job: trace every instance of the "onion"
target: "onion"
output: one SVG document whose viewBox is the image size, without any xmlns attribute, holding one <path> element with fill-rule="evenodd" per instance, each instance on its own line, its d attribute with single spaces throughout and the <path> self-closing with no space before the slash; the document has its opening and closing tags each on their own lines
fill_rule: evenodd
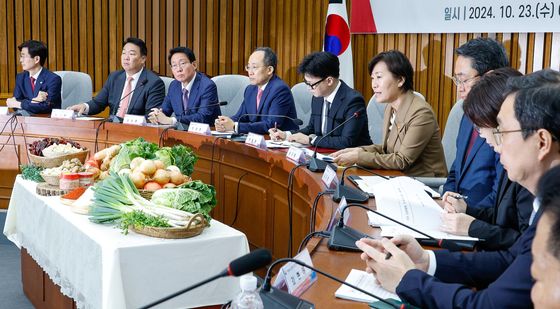
<svg viewBox="0 0 560 309">
<path fill-rule="evenodd" d="M 153 191 L 155 191 L 162 188 L 162 186 L 156 182 L 152 181 L 148 182 L 143 186 L 144 190 Z"/>
<path fill-rule="evenodd" d="M 165 164 L 160 160 L 154 160 L 154 164 L 155 164 L 157 169 L 165 169 Z"/>
<path fill-rule="evenodd" d="M 152 177 L 153 180 L 159 184 L 162 185 L 169 183 L 170 179 L 170 172 L 169 172 L 166 170 L 162 169 L 158 169 L 154 174 Z"/>
<path fill-rule="evenodd" d="M 123 168 L 125 169 L 122 169 L 119 171 L 118 172 L 119 175 L 128 174 L 130 174 L 132 172 L 131 169 Z"/>
<path fill-rule="evenodd" d="M 178 167 L 174 165 L 171 165 L 166 168 L 166 169 L 170 171 L 174 171 L 181 172 L 179 168 Z"/>
<path fill-rule="evenodd" d="M 172 183 L 168 183 L 164 185 L 163 188 L 175 188 L 176 186 L 176 185 Z"/>
<path fill-rule="evenodd" d="M 140 166 L 143 161 L 146 161 L 141 157 L 137 157 L 133 159 L 132 160 L 130 163 L 130 169 L 133 170 Z"/>
<path fill-rule="evenodd" d="M 171 183 L 176 184 L 174 185 L 179 185 L 183 183 L 184 182 L 183 175 L 178 171 L 171 171 L 169 172 L 170 176 L 170 179 Z"/>
<path fill-rule="evenodd" d="M 138 171 L 135 171 L 130 174 L 129 175 L 129 176 L 133 182 L 136 188 L 140 189 L 143 188 L 147 181 L 146 175 Z"/>
<path fill-rule="evenodd" d="M 155 164 L 154 161 L 150 160 L 144 160 L 140 165 L 138 168 L 139 170 L 140 171 L 146 175 L 149 176 L 153 175 L 157 169 Z"/>
</svg>

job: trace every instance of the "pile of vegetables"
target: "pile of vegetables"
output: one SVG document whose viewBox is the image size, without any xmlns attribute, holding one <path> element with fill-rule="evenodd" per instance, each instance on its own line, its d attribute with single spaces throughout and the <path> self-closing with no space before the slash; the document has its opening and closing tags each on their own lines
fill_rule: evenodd
<svg viewBox="0 0 560 309">
<path fill-rule="evenodd" d="M 155 204 L 162 206 L 174 208 L 193 213 L 201 213 L 209 223 L 211 219 L 210 214 L 211 210 L 217 205 L 215 188 L 200 181 L 191 181 L 173 189 L 162 189 L 155 192 L 150 200 Z"/>
<path fill-rule="evenodd" d="M 34 165 L 30 164 L 28 165 L 20 165 L 20 168 L 23 179 L 30 180 L 36 182 L 44 182 L 44 180 L 40 174 L 43 169 L 42 167 L 38 167 Z"/>
<path fill-rule="evenodd" d="M 35 141 L 28 146 L 29 153 L 38 156 L 43 156 L 43 150 L 48 147 L 56 144 L 59 145 L 69 144 L 75 148 L 82 149 L 79 143 L 60 137 L 62 138 L 45 138 Z"/>
<path fill-rule="evenodd" d="M 160 226 L 183 227 L 187 225 L 189 221 L 194 215 L 185 211 L 159 205 L 147 200 L 139 195 L 138 191 L 127 174 L 118 174 L 111 172 L 105 180 L 96 184 L 93 189 L 94 191 L 93 203 L 89 209 L 90 221 L 97 223 L 109 223 L 117 221 L 125 234 L 126 234 L 130 225 L 141 226 Z"/>
<path fill-rule="evenodd" d="M 125 168 L 120 170 L 119 173 L 128 173 L 136 188 L 151 191 L 155 191 L 164 188 L 173 188 L 184 183 L 192 181 L 190 177 L 182 174 L 178 167 L 171 165 L 166 167 L 164 163 L 160 160 L 147 160 L 140 157 L 135 157 L 130 163 L 130 169 Z"/>
</svg>

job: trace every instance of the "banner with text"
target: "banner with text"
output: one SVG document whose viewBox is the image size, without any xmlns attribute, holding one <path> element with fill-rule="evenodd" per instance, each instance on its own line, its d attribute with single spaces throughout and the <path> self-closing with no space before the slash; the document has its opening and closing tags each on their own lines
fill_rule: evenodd
<svg viewBox="0 0 560 309">
<path fill-rule="evenodd" d="M 546 1 L 522 0 L 432 0 L 428 1 L 414 0 L 353 0 L 351 10 L 351 33 L 445 33 L 516 32 L 560 32 L 560 0 Z"/>
</svg>

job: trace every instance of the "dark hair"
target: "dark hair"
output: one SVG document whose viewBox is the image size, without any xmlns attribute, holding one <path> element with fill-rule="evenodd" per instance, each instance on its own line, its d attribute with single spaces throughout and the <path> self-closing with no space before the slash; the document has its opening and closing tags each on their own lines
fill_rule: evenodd
<svg viewBox="0 0 560 309">
<path fill-rule="evenodd" d="M 195 55 L 193 51 L 189 48 L 180 46 L 178 47 L 176 47 L 169 50 L 168 61 L 171 66 L 171 59 L 173 55 L 177 53 L 181 53 L 185 54 L 191 63 L 195 61 L 196 61 Z"/>
<path fill-rule="evenodd" d="M 404 78 L 404 83 L 401 89 L 403 92 L 411 90 L 414 90 L 413 79 L 413 69 L 411 64 L 408 58 L 401 52 L 397 50 L 393 50 L 380 53 L 371 59 L 368 65 L 368 70 L 371 76 L 374 67 L 380 62 L 384 62 L 392 74 L 396 78 Z"/>
<path fill-rule="evenodd" d="M 320 78 L 325 78 L 329 77 L 339 78 L 340 66 L 339 60 L 337 56 L 329 52 L 321 51 L 323 52 L 314 52 L 305 56 L 298 66 L 298 73 L 303 74 L 308 74 Z"/>
<path fill-rule="evenodd" d="M 497 115 L 505 98 L 504 93 L 506 89 L 507 81 L 510 77 L 523 76 L 520 72 L 510 67 L 504 67 L 489 72 L 482 76 L 477 83 L 475 83 L 464 102 L 463 109 L 466 116 L 478 127 L 495 128 L 498 126 L 497 119 Z"/>
<path fill-rule="evenodd" d="M 142 40 L 138 38 L 133 37 L 129 37 L 123 41 L 123 47 L 128 43 L 134 44 L 140 48 L 140 52 L 142 56 L 147 56 L 148 51 L 147 48 L 146 43 Z"/>
<path fill-rule="evenodd" d="M 516 118 L 520 124 L 523 131 L 523 138 L 526 138 L 537 130 L 542 129 L 548 130 L 556 142 L 560 136 L 560 73 L 550 69 L 545 69 L 523 76 L 510 78 L 508 81 L 506 95 L 515 94 L 514 110 Z"/>
<path fill-rule="evenodd" d="M 470 40 L 456 49 L 456 54 L 462 56 L 470 58 L 472 61 L 472 68 L 476 70 L 480 76 L 491 70 L 509 66 L 509 60 L 504 46 L 499 42 L 493 39 L 480 37 Z"/>
<path fill-rule="evenodd" d="M 23 48 L 27 48 L 28 50 L 29 55 L 33 58 L 37 56 L 41 57 L 40 58 L 40 65 L 43 66 L 48 56 L 48 51 L 47 47 L 43 42 L 35 40 L 29 40 L 24 42 L 18 46 L 18 50 L 21 52 Z"/>
<path fill-rule="evenodd" d="M 278 61 L 275 52 L 269 47 L 259 47 L 254 50 L 254 52 L 260 51 L 264 52 L 264 65 L 267 66 L 272 66 L 274 74 L 276 74 L 276 69 Z"/>
<path fill-rule="evenodd" d="M 540 179 L 537 188 L 537 198 L 539 201 L 543 214 L 546 214 L 550 216 L 552 220 L 552 225 L 549 231 L 548 247 L 553 256 L 560 260 L 560 166 L 556 166 L 545 173 Z"/>
</svg>

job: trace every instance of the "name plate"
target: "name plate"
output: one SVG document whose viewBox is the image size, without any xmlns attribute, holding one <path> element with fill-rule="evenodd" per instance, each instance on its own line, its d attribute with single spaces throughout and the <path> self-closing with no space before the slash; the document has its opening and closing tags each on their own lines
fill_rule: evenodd
<svg viewBox="0 0 560 309">
<path fill-rule="evenodd" d="M 282 267 L 273 286 L 282 290 L 287 290 L 291 295 L 300 296 L 315 282 L 317 281 L 317 274 L 313 271 L 298 264 L 291 262 L 289 262 Z M 293 258 L 308 265 L 313 266 L 313 264 L 309 252 L 306 248 Z"/>
<path fill-rule="evenodd" d="M 342 212 L 343 208 L 347 206 L 347 202 L 344 196 L 343 196 L 340 201 L 336 211 L 335 210 L 335 214 L 332 217 L 326 229 L 327 230 L 331 231 L 334 226 L 339 222 Z M 347 225 L 347 223 L 350 217 L 351 213 L 348 209 L 344 215 L 345 215 L 343 221 L 344 225 Z"/>
<path fill-rule="evenodd" d="M 260 149 L 267 150 L 267 148 L 264 136 L 262 135 L 257 134 L 253 133 L 249 133 L 246 139 L 245 143 L 258 148 Z"/>
<path fill-rule="evenodd" d="M 51 118 L 60 119 L 74 119 L 76 118 L 76 114 L 73 110 L 61 109 L 52 109 L 51 116 Z"/>
<path fill-rule="evenodd" d="M 306 158 L 304 150 L 297 147 L 291 146 L 288 150 L 286 156 L 287 159 L 297 164 L 305 163 L 307 161 Z"/>
<path fill-rule="evenodd" d="M 204 135 L 211 135 L 211 132 L 209 124 L 204 123 L 192 122 L 189 124 L 188 131 L 188 132 L 193 133 Z"/>
<path fill-rule="evenodd" d="M 9 108 L 6 106 L 1 106 L 0 109 L 0 115 L 8 115 L 9 113 Z"/>
<path fill-rule="evenodd" d="M 322 176 L 322 181 L 328 189 L 335 189 L 338 184 L 338 180 L 336 172 L 331 166 L 332 165 L 327 164 L 324 172 Z"/>
<path fill-rule="evenodd" d="M 144 116 L 140 115 L 136 115 L 126 114 L 123 120 L 124 125 L 125 124 L 142 126 L 146 125 L 146 120 Z"/>
</svg>

